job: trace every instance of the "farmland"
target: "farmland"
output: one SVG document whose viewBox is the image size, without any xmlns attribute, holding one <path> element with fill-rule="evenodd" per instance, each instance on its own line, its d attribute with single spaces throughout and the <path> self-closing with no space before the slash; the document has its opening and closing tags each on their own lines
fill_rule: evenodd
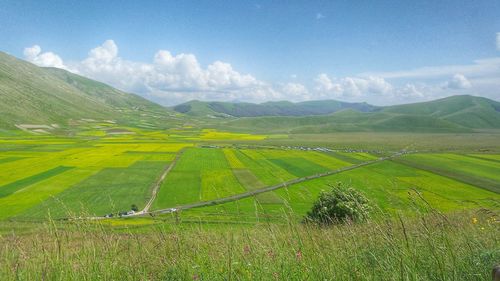
<svg viewBox="0 0 500 281">
<path fill-rule="evenodd" d="M 497 208 L 499 199 L 498 172 L 500 168 L 499 156 L 486 133 L 481 140 L 494 152 L 478 153 L 479 145 L 475 149 L 447 150 L 411 150 L 419 144 L 404 142 L 402 137 L 395 137 L 385 146 L 379 146 L 376 150 L 360 141 L 353 142 L 350 147 L 336 143 L 345 136 L 323 140 L 323 146 L 301 146 L 300 141 L 290 142 L 297 136 L 240 134 L 210 129 L 198 130 L 192 126 L 160 132 L 129 128 L 134 134 L 110 134 L 93 132 L 69 138 L 51 136 L 6 136 L 0 139 L 2 146 L 0 154 L 0 203 L 4 208 L 0 219 L 19 220 L 39 220 L 50 216 L 54 218 L 97 216 L 127 211 L 134 205 L 141 210 L 149 200 L 153 200 L 151 211 L 186 206 L 256 191 L 257 195 L 219 205 L 184 210 L 180 216 L 187 220 L 228 221 L 278 219 L 285 212 L 292 211 L 298 221 L 305 214 L 321 191 L 340 182 L 351 185 L 371 198 L 378 208 L 385 213 L 395 215 L 399 213 L 412 214 L 424 210 L 423 201 L 444 212 L 468 209 Z M 411 153 L 337 174 L 315 178 L 264 193 L 258 191 L 263 188 L 368 162 L 393 154 L 407 148 Z M 158 193 L 152 198 L 152 189 L 163 171 L 172 164 L 171 169 L 159 186 Z M 451 144 L 455 139 L 469 137 L 465 136 L 448 137 Z M 283 145 L 276 145 L 281 138 Z M 373 134 L 374 140 L 380 136 Z"/>
</svg>

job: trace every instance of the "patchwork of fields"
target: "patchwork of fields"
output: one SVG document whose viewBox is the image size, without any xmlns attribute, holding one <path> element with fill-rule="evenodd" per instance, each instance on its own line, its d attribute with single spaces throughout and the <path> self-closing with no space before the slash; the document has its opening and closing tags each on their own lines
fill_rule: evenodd
<svg viewBox="0 0 500 281">
<path fill-rule="evenodd" d="M 163 169 L 172 161 L 179 150 L 192 144 L 169 142 L 158 142 L 153 139 L 145 140 L 135 139 L 132 143 L 110 138 L 92 141 L 73 139 L 42 138 L 29 140 L 11 139 L 3 139 L 0 154 L 0 205 L 2 209 L 0 219 L 11 218 L 36 218 L 45 217 L 49 214 L 54 217 L 61 217 L 73 214 L 105 215 L 105 213 L 129 210 L 132 204 L 142 207 L 151 195 L 151 187 Z"/>
<path fill-rule="evenodd" d="M 97 216 L 129 210 L 133 204 L 141 209 L 153 198 L 152 211 L 179 207 L 247 193 L 277 184 L 375 160 L 385 153 L 345 150 L 330 150 L 257 145 L 265 137 L 209 130 L 197 131 L 190 129 L 167 132 L 143 132 L 136 130 L 134 135 L 101 136 L 65 138 L 41 136 L 25 138 L 20 137 L 0 138 L 0 207 L 0 219 L 30 220 L 48 217 L 59 218 L 71 216 Z M 419 152 L 361 167 L 333 175 L 316 178 L 224 204 L 184 210 L 181 215 L 184 220 L 228 221 L 245 223 L 269 218 L 278 220 L 291 211 L 298 219 L 308 211 L 320 192 L 339 182 L 348 183 L 365 194 L 385 213 L 393 214 L 400 213 L 410 214 L 421 211 L 431 206 L 442 211 L 451 211 L 465 209 L 498 208 L 500 197 L 500 155 L 475 153 L 427 153 Z M 152 198 L 152 190 L 169 164 L 173 166 L 160 186 L 156 197 Z M 245 145 L 226 145 L 230 139 L 236 143 L 241 140 Z M 247 145 L 250 140 L 255 145 Z"/>
</svg>

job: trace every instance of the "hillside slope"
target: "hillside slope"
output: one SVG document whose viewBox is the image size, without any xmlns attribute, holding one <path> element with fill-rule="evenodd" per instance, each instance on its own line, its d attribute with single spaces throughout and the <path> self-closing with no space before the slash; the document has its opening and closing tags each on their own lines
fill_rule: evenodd
<svg viewBox="0 0 500 281">
<path fill-rule="evenodd" d="M 464 95 L 459 96 L 453 96 L 428 102 L 401 105 L 385 107 L 382 111 L 387 112 L 403 114 L 410 114 L 418 116 L 428 116 L 438 118 L 452 122 L 468 128 L 500 128 L 500 103 L 486 98 Z"/>
<path fill-rule="evenodd" d="M 57 124 L 63 126 L 71 120 L 80 119 L 112 119 L 127 124 L 145 115 L 149 112 L 161 117 L 168 117 L 168 110 L 156 104 L 138 96 L 120 91 L 102 83 L 88 79 L 61 69 L 39 67 L 1 52 L 0 53 L 0 113 L 0 128 L 13 128 L 19 124 Z"/>
</svg>

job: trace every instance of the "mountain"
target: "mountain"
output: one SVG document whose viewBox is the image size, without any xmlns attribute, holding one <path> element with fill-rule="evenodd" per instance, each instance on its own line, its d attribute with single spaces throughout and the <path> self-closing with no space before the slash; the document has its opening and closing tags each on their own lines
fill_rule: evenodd
<svg viewBox="0 0 500 281">
<path fill-rule="evenodd" d="M 500 129 L 500 103 L 483 97 L 467 96 L 454 96 L 427 102 L 381 107 L 370 105 L 366 103 L 350 103 L 332 100 L 314 101 L 294 103 L 285 101 L 256 104 L 243 103 L 191 101 L 168 109 L 136 95 L 124 92 L 104 84 L 61 69 L 39 67 L 0 52 L 0 129 L 29 128 L 35 130 L 51 129 L 79 124 L 85 120 L 108 121 L 120 125 L 153 129 L 166 128 L 188 122 L 206 127 L 237 131 L 272 133 L 323 133 L 343 131 L 389 131 L 412 132 L 469 132 L 488 129 Z"/>
<path fill-rule="evenodd" d="M 347 110 L 342 110 L 326 116 L 303 116 L 299 117 L 271 116 L 248 118 L 240 118 L 224 122 L 220 127 L 225 129 L 234 130 L 256 132 L 294 133 L 324 133 L 344 131 L 387 131 L 410 132 L 470 132 L 481 129 L 500 129 L 500 103 L 486 98 L 470 96 L 454 96 L 428 102 L 382 107 L 370 112 L 363 112 L 351 109 Z"/>
<path fill-rule="evenodd" d="M 378 107 L 364 103 L 350 103 L 332 100 L 314 101 L 310 101 L 295 103 L 284 101 L 260 103 L 262 104 L 246 103 L 214 102 L 206 102 L 194 100 L 172 107 L 175 111 L 193 116 L 206 116 L 233 117 L 248 117 L 271 116 L 299 116 L 326 115 L 346 109 L 354 109 L 363 112 L 371 112 L 377 110 Z"/>
<path fill-rule="evenodd" d="M 113 120 L 124 125 L 138 125 L 142 120 L 149 124 L 153 123 L 160 124 L 171 114 L 167 109 L 136 95 L 123 92 L 104 84 L 69 72 L 61 69 L 39 67 L 4 53 L 0 51 L 0 113 L 0 128 L 12 128 L 20 124 L 56 124 L 63 127 L 71 120 L 89 119 L 104 120 Z"/>
</svg>

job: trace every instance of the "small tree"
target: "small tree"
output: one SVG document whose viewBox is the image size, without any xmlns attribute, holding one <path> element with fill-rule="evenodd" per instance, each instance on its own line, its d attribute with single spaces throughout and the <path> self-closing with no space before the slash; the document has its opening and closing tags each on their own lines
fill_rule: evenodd
<svg viewBox="0 0 500 281">
<path fill-rule="evenodd" d="M 131 209 L 132 211 L 137 212 L 139 210 L 136 204 L 132 204 Z"/>
<path fill-rule="evenodd" d="M 330 191 L 322 191 L 319 197 L 312 207 L 311 211 L 308 212 L 304 220 L 308 222 L 316 223 L 322 225 L 326 225 L 338 223 L 355 222 L 367 221 L 371 208 L 369 204 L 369 200 L 362 194 L 351 187 L 347 187 L 340 183 L 334 186 L 330 185 L 331 189 Z"/>
</svg>

